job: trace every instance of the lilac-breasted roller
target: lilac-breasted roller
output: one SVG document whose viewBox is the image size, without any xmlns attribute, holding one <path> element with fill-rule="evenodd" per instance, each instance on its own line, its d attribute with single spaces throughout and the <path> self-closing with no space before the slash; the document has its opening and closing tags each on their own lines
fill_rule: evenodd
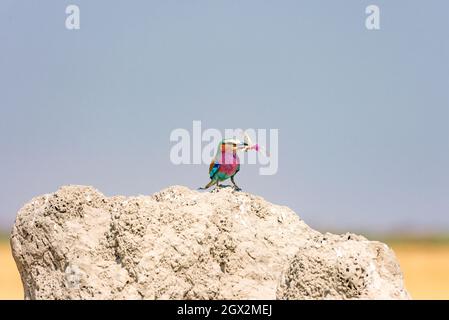
<svg viewBox="0 0 449 320">
<path fill-rule="evenodd" d="M 205 187 L 199 189 L 207 189 L 211 186 L 215 184 L 218 186 L 221 181 L 224 181 L 230 178 L 233 185 L 236 190 L 240 190 L 240 188 L 235 184 L 234 177 L 240 169 L 240 161 L 236 151 L 241 150 L 246 151 L 250 149 L 256 149 L 257 151 L 258 146 L 249 146 L 247 142 L 240 142 L 239 140 L 231 139 L 224 139 L 219 143 L 217 152 L 215 157 L 212 161 L 209 167 L 209 176 L 211 180 Z"/>
</svg>

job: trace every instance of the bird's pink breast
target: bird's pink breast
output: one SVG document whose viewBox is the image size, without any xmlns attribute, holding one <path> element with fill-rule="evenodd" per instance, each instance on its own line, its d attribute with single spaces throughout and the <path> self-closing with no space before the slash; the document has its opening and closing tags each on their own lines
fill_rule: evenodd
<svg viewBox="0 0 449 320">
<path fill-rule="evenodd" d="M 230 153 L 222 153 L 219 158 L 217 162 L 221 164 L 237 165 L 241 162 L 239 162 L 239 157 Z"/>
<path fill-rule="evenodd" d="M 218 162 L 219 164 L 220 162 L 220 167 L 219 171 L 224 173 L 228 175 L 232 175 L 235 173 L 240 162 L 238 157 L 239 156 L 228 153 L 222 153 Z"/>
</svg>

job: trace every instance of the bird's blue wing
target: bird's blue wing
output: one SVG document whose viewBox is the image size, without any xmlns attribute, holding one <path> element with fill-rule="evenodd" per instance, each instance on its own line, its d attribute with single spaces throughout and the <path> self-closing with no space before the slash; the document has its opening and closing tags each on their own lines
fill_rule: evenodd
<svg viewBox="0 0 449 320">
<path fill-rule="evenodd" d="M 220 166 L 220 164 L 218 163 L 213 163 L 213 165 L 211 164 L 209 172 L 209 173 L 211 180 L 218 171 Z"/>
</svg>

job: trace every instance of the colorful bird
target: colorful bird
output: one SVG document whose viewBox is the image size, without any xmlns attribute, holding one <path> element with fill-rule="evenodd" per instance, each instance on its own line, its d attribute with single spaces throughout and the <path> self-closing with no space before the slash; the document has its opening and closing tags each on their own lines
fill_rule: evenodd
<svg viewBox="0 0 449 320">
<path fill-rule="evenodd" d="M 236 190 L 242 190 L 235 184 L 234 177 L 240 169 L 240 161 L 236 151 L 240 150 L 247 151 L 252 149 L 259 150 L 259 145 L 250 146 L 245 136 L 245 143 L 235 139 L 224 139 L 219 143 L 217 152 L 209 167 L 209 176 L 211 180 L 205 187 L 199 189 L 207 189 L 215 184 L 219 187 L 219 183 L 230 178 L 233 185 Z"/>
</svg>

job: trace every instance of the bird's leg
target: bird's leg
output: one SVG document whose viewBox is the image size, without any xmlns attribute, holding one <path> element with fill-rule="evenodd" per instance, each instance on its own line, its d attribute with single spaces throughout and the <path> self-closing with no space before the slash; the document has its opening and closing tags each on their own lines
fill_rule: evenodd
<svg viewBox="0 0 449 320">
<path fill-rule="evenodd" d="M 202 187 L 198 188 L 201 190 L 205 190 L 207 189 L 215 183 L 214 179 L 213 181 L 212 179 L 206 186 L 201 188 Z"/>
<path fill-rule="evenodd" d="M 234 186 L 235 190 L 240 191 L 241 189 L 241 188 L 237 186 L 234 180 L 234 176 L 232 176 L 231 179 L 231 181 Z"/>
</svg>

